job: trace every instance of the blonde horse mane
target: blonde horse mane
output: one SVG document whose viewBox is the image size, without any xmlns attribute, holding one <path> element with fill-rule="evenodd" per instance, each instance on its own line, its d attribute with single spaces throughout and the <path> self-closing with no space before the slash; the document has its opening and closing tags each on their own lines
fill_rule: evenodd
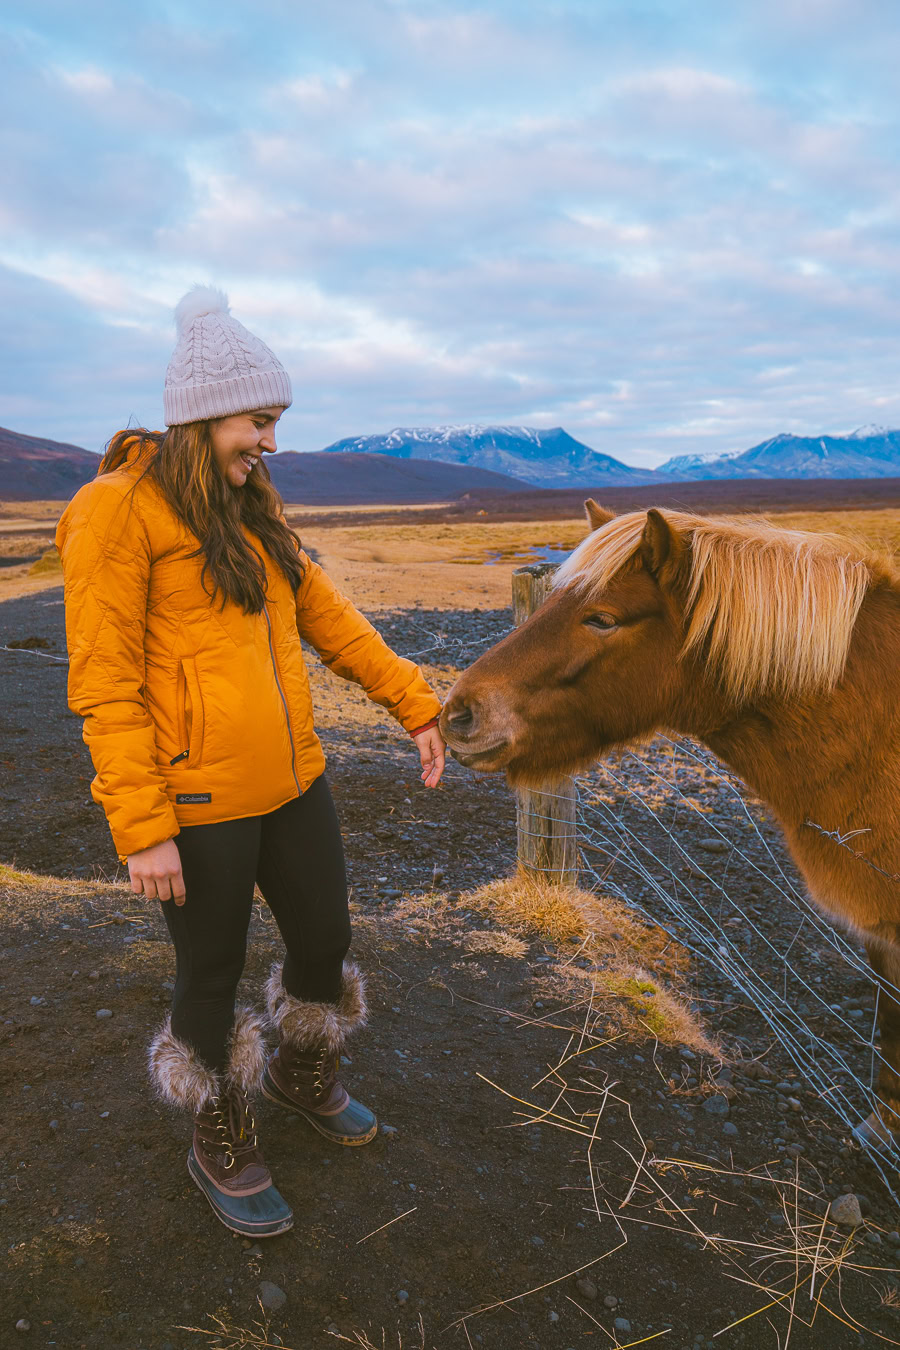
<svg viewBox="0 0 900 1350">
<path fill-rule="evenodd" d="M 689 571 L 685 611 L 687 627 L 682 656 L 705 645 L 708 662 L 729 695 L 741 702 L 764 695 L 788 697 L 832 689 L 842 676 L 858 611 L 879 567 L 874 557 L 852 542 L 838 536 L 781 529 L 762 519 L 707 518 L 664 510 L 664 519 L 687 547 Z M 590 535 L 560 567 L 554 584 L 599 594 L 622 569 L 636 564 L 647 519 L 646 511 L 619 515 Z"/>
</svg>

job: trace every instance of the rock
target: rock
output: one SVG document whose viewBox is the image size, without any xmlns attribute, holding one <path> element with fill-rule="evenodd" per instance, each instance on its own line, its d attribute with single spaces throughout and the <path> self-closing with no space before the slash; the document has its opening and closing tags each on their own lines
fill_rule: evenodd
<svg viewBox="0 0 900 1350">
<path fill-rule="evenodd" d="M 632 1329 L 629 1321 L 622 1317 L 617 1317 L 614 1321 L 614 1327 L 616 1331 L 624 1333 L 630 1333 Z"/>
<path fill-rule="evenodd" d="M 537 1235 L 533 1235 L 531 1239 L 532 1244 L 537 1247 L 541 1247 L 544 1246 L 544 1239 Z"/>
<path fill-rule="evenodd" d="M 398 1135 L 398 1128 L 388 1124 L 382 1124 L 381 1131 L 384 1135 L 391 1137 Z"/>
<path fill-rule="evenodd" d="M 287 1296 L 281 1288 L 269 1281 L 262 1281 L 258 1289 L 258 1295 L 263 1308 L 270 1311 L 277 1311 L 284 1307 L 287 1302 Z"/>
<path fill-rule="evenodd" d="M 710 1115 L 717 1116 L 727 1116 L 729 1113 L 729 1103 L 727 1098 L 721 1094 L 716 1094 L 706 1098 L 703 1104 L 703 1110 Z"/>
<path fill-rule="evenodd" d="M 263 1254 L 262 1248 L 258 1244 L 254 1244 L 247 1247 L 247 1255 L 253 1257 L 261 1257 Z"/>
<path fill-rule="evenodd" d="M 833 1222 L 841 1226 L 855 1229 L 863 1223 L 862 1213 L 857 1196 L 851 1192 L 839 1196 L 831 1202 L 829 1213 Z"/>
<path fill-rule="evenodd" d="M 409 1299 L 409 1293 L 405 1290 L 402 1289 L 397 1291 L 395 1296 L 398 1303 L 405 1304 Z"/>
<path fill-rule="evenodd" d="M 732 846 L 728 841 L 715 837 L 711 837 L 698 840 L 698 847 L 709 853 L 721 854 L 731 851 Z"/>
<path fill-rule="evenodd" d="M 98 1020 L 105 1020 L 113 1017 L 113 1013 L 112 1010 L 102 1008 L 97 1010 L 95 1015 Z"/>
<path fill-rule="evenodd" d="M 23 1318 L 18 1320 L 15 1325 L 15 1329 L 19 1332 L 29 1332 L 32 1326 L 28 1320 Z"/>
<path fill-rule="evenodd" d="M 619 1301 L 617 1297 L 613 1295 L 608 1295 L 603 1298 L 604 1306 L 609 1309 L 615 1309 L 618 1305 Z"/>
<path fill-rule="evenodd" d="M 555 1324 L 559 1322 L 559 1315 L 556 1311 L 552 1310 L 549 1313 L 549 1319 L 552 1324 Z"/>
<path fill-rule="evenodd" d="M 104 1120 L 109 1118 L 110 1114 L 111 1113 L 107 1110 L 100 1112 L 100 1119 Z"/>
<path fill-rule="evenodd" d="M 791 1110 L 798 1112 L 802 1110 L 802 1104 L 800 1100 L 794 1097 L 787 1097 L 787 1103 Z"/>
<path fill-rule="evenodd" d="M 45 1005 L 46 1001 L 45 997 L 33 996 L 30 999 L 30 1005 L 36 1007 Z"/>
<path fill-rule="evenodd" d="M 598 1295 L 598 1290 L 596 1285 L 593 1280 L 586 1276 L 576 1280 L 576 1288 L 586 1299 L 593 1301 L 597 1299 Z"/>
<path fill-rule="evenodd" d="M 55 1130 L 59 1128 L 59 1120 L 54 1119 L 49 1122 L 49 1127 L 51 1130 Z"/>
<path fill-rule="evenodd" d="M 734 1137 L 738 1135 L 739 1131 L 737 1126 L 732 1121 L 724 1121 L 722 1128 L 723 1135 L 730 1137 Z"/>
</svg>

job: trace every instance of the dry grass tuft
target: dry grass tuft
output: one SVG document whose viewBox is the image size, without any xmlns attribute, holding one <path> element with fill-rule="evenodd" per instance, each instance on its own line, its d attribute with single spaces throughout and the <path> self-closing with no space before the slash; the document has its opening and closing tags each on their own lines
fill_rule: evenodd
<svg viewBox="0 0 900 1350">
<path fill-rule="evenodd" d="M 39 1275 L 47 1268 L 68 1267 L 77 1253 L 96 1246 L 100 1250 L 110 1244 L 110 1236 L 99 1225 L 70 1220 L 59 1224 L 53 1224 L 30 1239 L 17 1244 L 7 1250 L 7 1263 L 12 1268 L 26 1269 L 32 1276 Z M 95 1263 L 99 1258 L 95 1252 Z"/>
<path fill-rule="evenodd" d="M 41 557 L 30 566 L 28 572 L 28 576 L 62 575 L 62 568 L 59 554 L 55 546 L 43 552 Z"/>
<path fill-rule="evenodd" d="M 528 953 L 528 943 L 503 930 L 485 930 L 466 933 L 462 943 L 469 951 L 494 954 L 519 959 L 526 957 Z"/>
<path fill-rule="evenodd" d="M 392 1335 L 390 1340 L 386 1339 L 388 1333 L 382 1327 L 380 1340 L 376 1343 L 372 1340 L 366 1331 L 355 1331 L 349 1336 L 341 1333 L 329 1330 L 327 1334 L 333 1336 L 340 1342 L 346 1343 L 360 1350 L 394 1350 L 395 1345 L 397 1350 L 404 1350 L 404 1344 L 400 1331 L 396 1332 L 396 1343 Z M 426 1335 L 423 1320 L 420 1313 L 416 1330 L 417 1336 L 414 1347 L 409 1343 L 409 1350 L 426 1350 Z"/>
<path fill-rule="evenodd" d="M 721 1057 L 720 1051 L 677 990 L 688 966 L 687 955 L 662 929 L 637 919 L 620 901 L 571 886 L 562 886 L 521 871 L 461 896 L 460 905 L 498 920 L 515 934 L 573 949 L 570 956 L 543 974 L 542 983 L 550 994 L 584 1000 L 585 994 L 595 1007 L 601 1006 L 605 1020 L 623 1034 L 643 1040 L 649 1036 L 667 1044 L 686 1045 L 702 1053 Z M 467 941 L 492 938 L 495 934 L 469 934 Z"/>
<path fill-rule="evenodd" d="M 559 944 L 578 942 L 584 944 L 584 955 L 598 960 L 618 956 L 626 949 L 637 959 L 675 974 L 686 968 L 687 957 L 662 929 L 640 920 L 618 900 L 574 887 L 549 882 L 524 871 L 519 871 L 509 877 L 497 880 L 462 896 L 460 903 L 465 907 L 502 921 L 506 927 L 524 937 L 537 938 Z"/>
<path fill-rule="evenodd" d="M 107 894 L 112 891 L 126 891 L 131 894 L 130 887 L 121 882 L 105 880 L 83 880 L 40 874 L 14 868 L 0 862 L 0 885 L 15 890 L 29 889 L 58 894 L 62 893 L 81 896 Z"/>
<path fill-rule="evenodd" d="M 683 1000 L 641 967 L 624 964 L 619 967 L 598 972 L 596 977 L 600 988 L 616 996 L 621 1002 L 620 1009 L 613 1010 L 612 1019 L 625 1032 L 631 1030 L 635 1021 L 662 1043 L 684 1045 L 701 1054 L 722 1059 L 722 1049 L 706 1034 L 697 1018 Z"/>
<path fill-rule="evenodd" d="M 204 1338 L 205 1342 L 217 1350 L 301 1350 L 298 1346 L 290 1346 L 271 1330 L 271 1318 L 257 1298 L 261 1318 L 253 1321 L 251 1327 L 242 1327 L 234 1323 L 224 1310 L 206 1316 L 213 1326 L 205 1328 L 182 1326 L 176 1328 Z M 404 1350 L 404 1344 L 411 1350 L 427 1350 L 424 1324 L 420 1313 L 415 1331 L 415 1342 L 404 1341 L 399 1331 L 389 1337 L 383 1327 L 378 1342 L 372 1340 L 368 1332 L 357 1330 L 346 1336 L 336 1328 L 328 1327 L 323 1333 L 342 1343 L 350 1345 L 358 1350 Z"/>
<path fill-rule="evenodd" d="M 200 1328 L 180 1325 L 176 1328 L 206 1338 L 207 1343 L 219 1350 L 250 1350 L 255 1347 L 259 1350 L 291 1350 L 280 1337 L 271 1331 L 271 1318 L 257 1297 L 257 1304 L 260 1310 L 260 1320 L 254 1320 L 251 1327 L 241 1327 L 233 1323 L 226 1313 L 222 1316 L 207 1313 L 207 1318 L 215 1325 L 211 1328 Z"/>
</svg>

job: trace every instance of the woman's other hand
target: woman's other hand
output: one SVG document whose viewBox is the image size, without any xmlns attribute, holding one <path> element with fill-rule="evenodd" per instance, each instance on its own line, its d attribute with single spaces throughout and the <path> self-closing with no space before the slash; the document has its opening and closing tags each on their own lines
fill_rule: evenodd
<svg viewBox="0 0 900 1350">
<path fill-rule="evenodd" d="M 149 899 L 172 900 L 180 907 L 185 901 L 185 889 L 180 855 L 173 838 L 144 850 L 128 856 L 128 865 L 132 891 Z"/>
<path fill-rule="evenodd" d="M 422 766 L 421 779 L 427 787 L 437 787 L 445 765 L 445 743 L 438 728 L 434 726 L 420 732 L 413 737 L 419 752 Z"/>
</svg>

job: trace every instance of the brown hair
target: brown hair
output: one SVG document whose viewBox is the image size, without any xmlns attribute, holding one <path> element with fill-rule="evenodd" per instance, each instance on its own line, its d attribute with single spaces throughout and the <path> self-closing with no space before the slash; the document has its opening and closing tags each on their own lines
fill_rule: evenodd
<svg viewBox="0 0 900 1350">
<path fill-rule="evenodd" d="M 97 474 L 109 473 L 121 467 L 136 446 L 147 461 L 137 481 L 147 476 L 154 480 L 174 513 L 201 542 L 192 556 L 204 555 L 202 582 L 212 581 L 211 594 L 240 605 L 246 613 L 261 613 L 265 602 L 265 571 L 263 561 L 243 533 L 242 526 L 256 534 L 267 554 L 278 564 L 296 593 L 304 575 L 295 537 L 284 520 L 282 500 L 274 487 L 261 457 L 243 487 L 235 490 L 225 480 L 214 461 L 208 421 L 173 426 L 163 433 L 142 428 L 118 432 L 108 443 Z"/>
</svg>

